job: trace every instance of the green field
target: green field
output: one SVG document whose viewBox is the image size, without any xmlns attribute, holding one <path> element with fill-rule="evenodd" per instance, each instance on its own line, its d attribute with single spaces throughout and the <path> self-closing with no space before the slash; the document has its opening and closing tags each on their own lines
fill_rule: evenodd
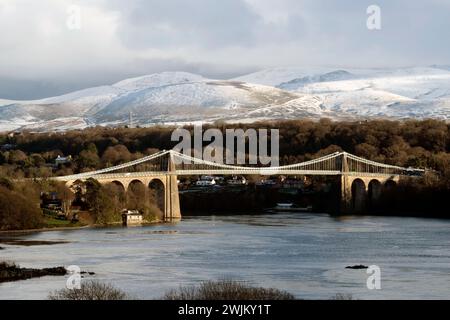
<svg viewBox="0 0 450 320">
<path fill-rule="evenodd" d="M 67 227 L 81 227 L 86 225 L 80 222 L 73 222 L 70 220 L 66 220 L 58 219 L 53 215 L 45 214 L 44 217 L 44 227 L 47 228 Z"/>
</svg>

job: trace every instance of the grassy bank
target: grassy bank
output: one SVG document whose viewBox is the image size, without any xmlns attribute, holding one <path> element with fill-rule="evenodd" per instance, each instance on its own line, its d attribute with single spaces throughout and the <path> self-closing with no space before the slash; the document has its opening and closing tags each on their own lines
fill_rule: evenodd
<svg viewBox="0 0 450 320">
<path fill-rule="evenodd" d="M 43 229 L 54 228 L 79 228 L 81 227 L 88 226 L 88 224 L 79 221 L 77 222 L 73 222 L 69 220 L 63 220 L 59 219 L 49 216 L 45 216 L 44 219 Z"/>
</svg>

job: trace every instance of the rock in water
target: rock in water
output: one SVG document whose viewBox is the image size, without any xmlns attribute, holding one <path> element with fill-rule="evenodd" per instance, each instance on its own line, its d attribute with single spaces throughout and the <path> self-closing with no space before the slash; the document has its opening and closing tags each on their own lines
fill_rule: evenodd
<svg viewBox="0 0 450 320">
<path fill-rule="evenodd" d="M 354 265 L 352 266 L 347 266 L 346 269 L 367 269 L 368 267 L 369 266 L 361 265 Z"/>
</svg>

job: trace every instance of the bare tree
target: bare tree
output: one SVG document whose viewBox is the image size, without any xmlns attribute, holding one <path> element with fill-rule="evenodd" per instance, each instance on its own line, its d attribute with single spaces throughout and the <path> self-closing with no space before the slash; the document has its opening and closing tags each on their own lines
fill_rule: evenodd
<svg viewBox="0 0 450 320">
<path fill-rule="evenodd" d="M 110 284 L 107 284 L 96 281 L 89 281 L 81 283 L 81 289 L 76 289 L 72 290 L 66 289 L 59 290 L 51 293 L 48 297 L 51 300 L 125 300 L 129 298 L 127 294 L 119 289 L 116 288 Z"/>
<path fill-rule="evenodd" d="M 57 186 L 57 193 L 61 200 L 62 208 L 63 211 L 66 216 L 70 214 L 70 210 L 72 203 L 72 202 L 75 198 L 75 195 L 69 187 L 68 187 L 63 183 L 59 183 Z"/>
</svg>

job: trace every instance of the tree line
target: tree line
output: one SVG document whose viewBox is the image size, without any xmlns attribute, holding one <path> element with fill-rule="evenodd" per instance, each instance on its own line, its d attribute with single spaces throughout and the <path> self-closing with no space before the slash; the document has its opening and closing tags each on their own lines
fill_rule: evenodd
<svg viewBox="0 0 450 320">
<path fill-rule="evenodd" d="M 444 209 L 450 194 L 450 124 L 444 121 L 434 120 L 420 120 L 394 121 L 384 120 L 337 122 L 326 119 L 318 121 L 301 120 L 260 122 L 249 124 L 227 124 L 219 122 L 204 126 L 204 130 L 211 128 L 226 129 L 279 129 L 280 137 L 280 165 L 296 163 L 316 158 L 337 151 L 346 151 L 370 160 L 406 167 L 430 168 L 437 173 L 422 180 L 409 182 L 399 188 L 398 200 L 404 198 L 413 207 L 425 206 L 429 203 L 441 203 Z M 99 127 L 56 133 L 41 133 L 23 132 L 12 134 L 0 134 L 0 229 L 16 229 L 36 227 L 42 224 L 38 205 L 41 191 L 58 189 L 60 194 L 68 194 L 61 187 L 40 183 L 11 183 L 13 179 L 20 178 L 47 177 L 84 172 L 115 165 L 137 159 L 164 149 L 169 150 L 179 142 L 171 141 L 171 135 L 175 127 L 154 126 L 147 128 L 111 128 Z M 91 180 L 86 196 L 88 209 L 94 213 L 97 221 L 106 222 L 118 217 L 117 205 L 125 203 L 130 207 L 149 213 L 155 211 L 150 202 L 140 203 L 140 194 L 149 188 L 132 190 L 124 203 L 124 195 L 114 186 L 100 186 Z M 63 156 L 72 155 L 72 161 L 56 165 L 55 160 L 58 155 Z M 408 195 L 415 195 L 417 205 Z M 187 127 L 193 134 L 193 126 Z"/>
<path fill-rule="evenodd" d="M 280 163 L 287 164 L 308 160 L 337 151 L 346 151 L 368 159 L 384 163 L 408 167 L 430 168 L 438 171 L 445 176 L 449 175 L 450 151 L 450 124 L 437 120 L 419 120 L 397 121 L 382 120 L 347 122 L 336 122 L 326 119 L 315 122 L 307 120 L 275 121 L 246 124 L 227 124 L 220 122 L 204 126 L 205 130 L 210 128 L 231 129 L 267 128 L 280 130 Z M 170 140 L 174 127 L 163 127 L 155 126 L 148 128 L 108 128 L 100 127 L 57 133 L 37 133 L 25 132 L 12 136 L 0 135 L 0 145 L 8 144 L 15 145 L 13 149 L 0 151 L 0 173 L 5 176 L 24 176 L 28 177 L 76 173 L 105 167 L 133 160 L 160 150 L 172 148 L 178 143 Z M 48 166 L 59 155 L 72 155 L 73 161 L 55 169 Z M 192 126 L 185 127 L 193 132 Z"/>
</svg>

